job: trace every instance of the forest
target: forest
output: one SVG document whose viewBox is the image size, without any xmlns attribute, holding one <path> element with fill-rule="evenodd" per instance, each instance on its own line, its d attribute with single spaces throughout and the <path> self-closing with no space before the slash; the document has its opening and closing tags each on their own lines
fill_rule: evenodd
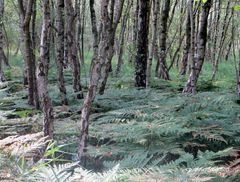
<svg viewBox="0 0 240 182">
<path fill-rule="evenodd" d="M 0 0 L 0 181 L 7 182 L 175 182 L 240 182 L 240 29 L 240 1 L 236 0 Z"/>
</svg>

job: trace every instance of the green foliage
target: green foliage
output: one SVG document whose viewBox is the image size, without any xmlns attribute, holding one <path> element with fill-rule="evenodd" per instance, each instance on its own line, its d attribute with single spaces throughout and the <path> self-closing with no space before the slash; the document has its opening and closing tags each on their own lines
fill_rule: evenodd
<svg viewBox="0 0 240 182">
<path fill-rule="evenodd" d="M 226 171 L 225 163 L 226 158 L 236 155 L 240 140 L 238 135 L 240 127 L 239 116 L 238 111 L 240 106 L 236 101 L 235 95 L 231 93 L 217 92 L 205 92 L 199 93 L 195 96 L 178 94 L 176 90 L 178 86 L 169 84 L 166 81 L 165 85 L 175 91 L 171 92 L 157 88 L 144 90 L 137 90 L 132 88 L 112 89 L 108 89 L 105 95 L 101 96 L 97 96 L 94 107 L 102 111 L 91 114 L 91 122 L 88 151 L 88 156 L 92 161 L 96 160 L 102 164 L 98 170 L 103 170 L 108 172 L 97 173 L 83 169 L 76 164 L 51 165 L 47 161 L 40 164 L 24 176 L 23 180 L 29 177 L 29 181 L 59 181 L 63 180 L 70 181 L 78 181 L 82 175 L 83 181 L 103 181 L 109 177 L 110 181 L 146 181 L 146 179 L 164 179 L 164 181 L 207 181 L 222 180 L 223 178 L 217 174 Z M 63 122 L 57 121 L 55 127 L 57 136 L 64 135 L 68 138 L 66 142 L 70 142 L 71 135 L 76 135 L 76 123 L 69 120 L 64 119 Z M 46 153 L 50 157 L 56 158 L 54 151 L 59 151 L 58 147 L 49 147 L 50 151 Z M 74 105 L 70 107 L 73 109 Z"/>
<path fill-rule="evenodd" d="M 25 109 L 27 110 L 17 111 L 16 111 L 12 113 L 21 118 L 32 117 L 32 116 L 40 113 L 40 111 L 36 110 L 31 110 Z"/>
<path fill-rule="evenodd" d="M 10 69 L 6 69 L 6 71 L 4 73 L 7 81 L 8 79 L 8 81 L 12 80 L 12 71 Z"/>
<path fill-rule="evenodd" d="M 234 11 L 240 11 L 240 5 L 235 5 L 234 7 Z"/>
<path fill-rule="evenodd" d="M 117 165 L 111 169 L 107 171 L 100 173 L 93 172 L 82 168 L 76 162 L 71 164 L 58 165 L 48 166 L 44 167 L 32 174 L 19 181 L 29 180 L 27 181 L 32 182 L 53 182 L 51 181 L 61 182 L 65 181 L 70 182 L 75 182 L 79 181 L 88 182 L 134 182 L 157 181 L 171 182 L 174 181 L 194 182 L 207 181 L 218 181 L 222 179 L 221 177 L 215 178 L 217 174 L 222 172 L 225 170 L 222 168 L 212 167 L 200 168 L 202 167 L 179 169 L 181 168 L 170 169 L 166 170 L 158 167 L 146 168 L 124 169 L 125 170 L 119 169 L 120 165 Z M 227 178 L 223 180 L 228 181 Z"/>
<path fill-rule="evenodd" d="M 101 114 L 93 114 L 91 121 L 90 136 L 96 140 L 91 140 L 93 146 L 89 146 L 89 150 L 88 154 L 94 158 L 102 158 L 104 167 L 110 169 L 118 164 L 123 169 L 127 169 L 157 167 L 165 169 L 177 168 L 181 169 L 185 167 L 189 170 L 197 168 L 203 169 L 210 166 L 215 168 L 218 163 L 225 163 L 224 159 L 235 154 L 234 150 L 228 147 L 238 147 L 239 143 L 238 130 L 239 132 L 240 123 L 238 111 L 240 106 L 236 103 L 234 94 L 228 93 L 204 92 L 200 93 L 195 96 L 182 96 L 181 94 L 167 93 L 152 89 L 146 90 L 122 89 L 120 90 L 108 90 L 104 96 L 98 96 L 96 102 L 102 107 L 109 106 L 111 110 Z"/>
</svg>

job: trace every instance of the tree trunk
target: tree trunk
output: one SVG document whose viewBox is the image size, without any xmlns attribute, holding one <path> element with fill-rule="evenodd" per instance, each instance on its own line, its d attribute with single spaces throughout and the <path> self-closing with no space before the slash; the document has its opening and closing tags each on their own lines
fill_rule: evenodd
<svg viewBox="0 0 240 182">
<path fill-rule="evenodd" d="M 221 10 L 222 12 L 221 7 L 221 2 L 222 4 L 221 0 L 216 0 L 214 4 L 214 22 L 212 26 L 213 26 L 213 28 L 212 32 L 213 32 L 212 36 L 212 40 L 213 48 L 211 54 L 212 54 L 211 56 L 213 64 L 213 67 L 215 67 L 216 59 L 217 46 L 218 42 L 219 32 L 220 23 L 219 20 L 220 22 Z"/>
<path fill-rule="evenodd" d="M 96 95 L 97 89 L 103 68 L 104 64 L 106 69 L 106 64 L 109 57 L 108 57 L 110 45 L 112 45 L 111 38 L 113 37 L 109 37 L 109 30 L 117 30 L 116 29 L 117 25 L 120 17 L 121 17 L 121 13 L 117 10 L 115 15 L 113 19 L 112 29 L 111 28 L 111 24 L 110 17 L 108 12 L 109 0 L 101 0 L 101 31 L 99 31 L 99 36 L 96 27 L 96 17 L 94 7 L 94 0 L 90 0 L 90 6 L 91 18 L 93 38 L 93 47 L 94 53 L 92 62 L 91 66 L 90 77 L 88 92 L 86 96 L 82 110 L 81 119 L 81 131 L 79 140 L 78 151 L 78 157 L 80 162 L 84 164 L 83 156 L 86 151 L 88 137 L 89 119 L 92 102 L 94 101 Z M 123 0 L 119 0 L 118 4 L 122 6 Z"/>
<path fill-rule="evenodd" d="M 22 39 L 24 47 L 24 51 L 23 53 L 27 70 L 28 93 L 28 103 L 31 105 L 35 105 L 36 107 L 35 103 L 38 103 L 37 99 L 38 97 L 35 92 L 36 92 L 36 85 L 35 72 L 36 66 L 34 60 L 33 46 L 31 37 L 30 26 L 33 10 L 34 0 L 28 0 L 28 1 L 24 3 L 23 0 L 18 0 L 18 5 L 20 13 L 21 29 L 22 34 L 23 38 Z"/>
<path fill-rule="evenodd" d="M 4 5 L 4 0 L 0 0 L 0 82 L 5 82 L 6 80 L 3 70 L 2 65 L 4 61 L 5 56 L 6 57 L 4 53 L 3 46 L 4 42 L 3 44 L 3 21 Z"/>
<path fill-rule="evenodd" d="M 67 105 L 68 103 L 66 95 L 65 81 L 64 78 L 64 39 L 64 0 L 57 0 L 56 17 L 56 25 L 57 33 L 56 40 L 57 46 L 56 44 L 57 54 L 56 61 L 57 67 L 58 81 L 58 85 L 60 93 L 61 101 L 63 105 Z"/>
<path fill-rule="evenodd" d="M 103 95 L 104 93 L 108 77 L 108 76 L 112 69 L 112 65 L 111 63 L 114 52 L 114 45 L 116 30 L 119 23 L 120 18 L 121 18 L 123 6 L 125 0 L 118 0 L 115 7 L 115 0 L 112 0 L 109 16 L 107 24 L 109 24 L 110 25 L 105 27 L 107 28 L 102 30 L 107 36 L 107 37 L 106 41 L 108 45 L 108 49 L 107 50 L 106 55 L 104 58 L 105 60 L 101 70 L 101 77 L 99 81 L 99 94 Z"/>
<path fill-rule="evenodd" d="M 195 57 L 196 61 L 194 61 L 194 65 L 192 66 L 192 70 L 187 84 L 183 92 L 186 93 L 193 93 L 193 95 L 196 91 L 196 87 L 197 81 L 199 76 L 204 62 L 206 45 L 207 41 L 207 36 L 208 20 L 209 12 L 211 8 L 212 4 L 212 0 L 208 0 L 206 3 L 202 3 L 202 7 L 199 25 L 199 28 L 197 42 L 197 48 Z"/>
<path fill-rule="evenodd" d="M 97 20 L 95 11 L 94 6 L 94 0 L 90 0 L 90 7 L 91 19 L 92 29 L 91 29 L 93 36 L 93 58 L 95 58 L 97 57 L 98 51 L 99 35 L 97 35 L 101 32 L 99 31 L 98 33 L 97 24 Z M 94 61 L 91 62 L 94 63 Z M 90 65 L 93 66 L 93 64 Z M 94 60 L 96 59 L 92 59 Z"/>
<path fill-rule="evenodd" d="M 78 59 L 77 52 L 78 52 L 77 48 L 76 35 L 76 13 L 73 6 L 72 1 L 73 0 L 64 0 L 66 10 L 67 24 L 66 22 L 67 29 L 66 27 L 67 34 L 66 32 L 67 37 L 68 51 L 68 55 L 70 59 L 71 63 L 73 78 L 73 89 L 74 91 L 77 95 L 77 99 L 81 99 L 83 98 L 83 94 L 81 85 L 80 80 L 80 63 Z"/>
<path fill-rule="evenodd" d="M 153 5 L 153 14 L 152 23 L 153 21 L 152 30 L 152 41 L 149 47 L 149 54 L 148 59 L 147 70 L 146 77 L 147 75 L 146 82 L 146 87 L 149 87 L 151 78 L 151 74 L 152 62 L 153 59 L 156 46 L 157 32 L 158 21 L 159 9 L 160 9 L 159 2 L 158 0 L 154 0 L 152 1 Z"/>
<path fill-rule="evenodd" d="M 85 20 L 86 12 L 85 14 L 86 6 L 86 0 L 82 0 L 82 14 L 81 21 L 82 19 L 81 32 L 81 43 L 80 41 L 81 47 L 81 58 L 80 56 L 82 64 L 86 63 L 85 62 L 84 47 L 85 47 L 84 44 L 85 41 L 84 41 L 85 25 Z"/>
<path fill-rule="evenodd" d="M 135 86 L 138 87 L 146 87 L 146 72 L 147 68 L 148 48 L 148 40 L 149 26 L 150 6 L 150 0 L 140 0 L 139 3 L 139 23 L 137 37 L 137 52 L 135 60 Z"/>
<path fill-rule="evenodd" d="M 227 18 L 229 15 L 230 1 L 228 1 L 226 9 L 226 13 L 224 17 L 223 23 L 223 27 L 222 27 L 220 35 L 221 35 L 220 38 L 219 46 L 217 47 L 219 47 L 218 52 L 216 48 L 215 47 L 214 54 L 218 54 L 214 56 L 215 60 L 214 58 L 213 67 L 212 80 L 216 80 L 215 79 L 218 69 L 219 62 L 221 57 L 222 51 L 224 44 L 225 40 L 227 36 L 226 36 L 229 25 L 231 21 L 231 16 L 230 18 L 228 22 L 227 23 Z M 220 6 L 221 4 L 219 0 L 219 2 L 219 8 L 222 6 Z M 217 37 L 214 38 L 217 39 Z"/>
<path fill-rule="evenodd" d="M 137 36 L 138 28 L 138 23 L 139 7 L 139 0 L 136 0 L 136 3 L 133 9 L 134 11 L 132 13 L 133 20 L 132 21 L 132 32 L 131 39 L 132 43 L 130 45 L 130 51 L 129 49 L 130 54 L 129 59 L 129 63 L 131 64 L 135 61 L 132 59 L 135 59 L 136 53 Z"/>
<path fill-rule="evenodd" d="M 36 109 L 39 109 L 40 108 L 40 104 L 38 94 L 37 82 L 36 73 L 36 39 L 37 35 L 36 30 L 36 24 L 37 8 L 37 4 L 36 0 L 34 0 L 33 3 L 34 3 L 33 6 L 32 24 L 32 46 L 33 56 L 32 61 L 34 65 L 33 64 L 33 69 L 34 75 L 33 73 L 34 86 L 33 84 L 34 88 L 34 104 Z"/>
<path fill-rule="evenodd" d="M 183 42 L 185 36 L 185 32 L 183 32 L 183 27 L 182 25 L 184 24 L 184 20 L 186 15 L 186 9 L 188 8 L 185 8 L 187 3 L 186 1 L 181 1 L 181 3 L 180 3 L 178 8 L 180 9 L 180 13 L 179 28 L 179 38 L 178 36 L 179 43 L 175 50 L 174 55 L 173 53 L 173 58 L 170 65 L 169 64 L 168 71 L 170 71 L 174 64 L 175 64 L 178 69 L 179 67 L 179 61 L 181 54 L 181 50 Z"/>
<path fill-rule="evenodd" d="M 117 57 L 117 64 L 115 74 L 116 78 L 117 76 L 118 78 L 121 71 L 121 69 L 123 62 L 123 52 L 125 36 L 125 32 L 127 24 L 127 23 L 129 16 L 130 10 L 133 3 L 133 0 L 129 0 L 123 17 L 122 20 L 121 31 L 119 41 L 119 49 Z"/>
<path fill-rule="evenodd" d="M 168 23 L 170 8 L 170 0 L 168 0 L 164 1 L 164 2 L 161 19 L 160 28 L 160 36 L 159 34 L 160 40 L 159 39 L 160 43 L 159 64 L 158 74 L 158 78 L 162 78 L 163 79 L 168 80 L 170 79 L 167 67 L 166 58 L 167 57 L 166 52 L 166 48 L 168 32 L 167 26 L 168 28 Z"/>
<path fill-rule="evenodd" d="M 81 5 L 81 0 L 75 0 L 75 9 L 77 16 L 77 21 L 76 26 L 77 32 L 76 37 L 77 43 L 78 53 L 81 61 L 82 60 L 83 62 L 82 58 L 83 60 L 81 45 L 81 40 L 82 28 L 82 24 L 81 13 L 80 9 Z M 83 4 L 82 5 L 83 7 Z"/>
<path fill-rule="evenodd" d="M 232 20 L 232 30 L 231 34 L 232 34 L 231 38 L 232 46 L 232 50 L 233 58 L 235 66 L 236 76 L 236 83 L 237 81 L 236 87 L 237 95 L 240 99 L 240 53 L 238 58 L 237 59 L 236 50 L 237 48 L 239 51 L 240 52 L 238 45 L 238 44 L 236 37 L 240 36 L 239 35 L 237 31 L 235 19 L 234 14 L 234 10 L 232 10 L 232 13 L 231 13 L 233 17 Z"/>
<path fill-rule="evenodd" d="M 188 62 L 189 58 L 189 54 L 191 46 L 191 27 L 190 8 L 186 8 L 188 9 L 187 12 L 187 16 L 185 33 L 185 41 L 183 54 L 181 62 L 181 66 L 180 73 L 179 73 L 181 76 L 186 75 Z M 193 0 L 189 0 L 191 1 Z"/>
<path fill-rule="evenodd" d="M 38 81 L 38 86 L 39 98 L 41 99 L 41 103 L 44 116 L 43 127 L 44 136 L 48 136 L 53 139 L 53 119 L 54 121 L 53 113 L 53 109 L 51 101 L 48 94 L 48 87 L 47 89 L 48 83 L 47 77 L 46 75 L 48 71 L 48 67 L 47 64 L 49 63 L 50 55 L 49 51 L 50 49 L 50 20 L 51 22 L 50 13 L 50 5 L 49 0 L 42 0 L 42 4 L 43 20 L 41 36 L 40 49 L 40 57 L 38 65 L 37 77 Z"/>
</svg>

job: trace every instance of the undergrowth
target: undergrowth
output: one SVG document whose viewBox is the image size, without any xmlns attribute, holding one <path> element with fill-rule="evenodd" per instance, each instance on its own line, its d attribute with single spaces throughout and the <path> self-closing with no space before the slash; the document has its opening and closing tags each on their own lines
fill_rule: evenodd
<svg viewBox="0 0 240 182">
<path fill-rule="evenodd" d="M 133 70 L 130 66 L 124 66 L 120 78 L 110 77 L 105 94 L 97 97 L 93 105 L 90 121 L 89 142 L 85 169 L 72 161 L 70 164 L 52 163 L 41 167 L 37 170 L 26 174 L 21 174 L 19 180 L 38 181 L 84 181 L 88 182 L 115 181 L 127 182 L 132 181 L 212 181 L 238 181 L 238 172 L 240 139 L 239 135 L 240 127 L 240 116 L 239 112 L 240 106 L 237 102 L 234 91 L 234 73 L 231 64 L 223 63 L 219 68 L 218 79 L 213 82 L 209 81 L 211 70 L 210 63 L 206 63 L 198 84 L 198 95 L 183 95 L 181 91 L 185 84 L 187 78 L 178 79 L 176 67 L 171 73 L 172 81 L 165 81 L 152 78 L 151 87 L 144 90 L 134 89 Z M 59 144 L 70 144 L 63 147 L 65 159 L 75 160 L 76 148 L 79 133 L 78 129 L 80 117 L 80 109 L 83 101 L 76 100 L 71 87 L 71 75 L 69 70 L 65 70 L 65 74 L 67 83 L 68 97 L 70 105 L 63 109 L 59 105 L 59 95 L 56 85 L 56 79 L 53 67 L 49 74 L 50 85 L 49 90 L 54 106 L 56 139 Z M 2 97 L 0 101 L 0 116 L 5 117 L 8 112 L 23 118 L 39 114 L 39 111 L 35 111 L 26 104 L 26 88 L 17 82 L 11 82 L 5 87 L 1 88 L 0 93 Z M 6 163 L 5 156 L 0 155 L 0 175 L 13 167 L 9 167 L 17 164 Z M 14 63 L 12 69 L 17 70 L 9 75 L 9 81 L 22 77 L 18 74 L 21 61 Z M 81 76 L 86 77 L 86 73 L 89 68 L 87 64 Z M 81 81 L 86 89 L 86 79 Z M 223 72 L 227 67 L 229 71 Z"/>
</svg>

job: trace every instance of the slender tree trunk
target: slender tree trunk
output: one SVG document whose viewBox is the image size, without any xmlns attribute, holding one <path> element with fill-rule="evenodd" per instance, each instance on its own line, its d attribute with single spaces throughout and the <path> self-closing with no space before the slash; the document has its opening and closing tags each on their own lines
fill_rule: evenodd
<svg viewBox="0 0 240 182">
<path fill-rule="evenodd" d="M 214 24 L 212 25 L 213 27 L 212 41 L 213 45 L 213 49 L 211 53 L 212 61 L 213 65 L 215 65 L 216 61 L 216 57 L 217 47 L 219 35 L 220 20 L 221 12 L 221 4 L 222 4 L 221 0 L 216 0 L 214 4 Z"/>
<path fill-rule="evenodd" d="M 131 53 L 131 54 L 129 58 L 129 63 L 133 63 L 133 59 L 135 58 L 136 54 L 137 37 L 138 29 L 138 24 L 139 8 L 139 0 L 136 0 L 136 5 L 135 10 L 133 14 L 133 20 L 132 35 L 132 43 L 131 48 L 132 46 Z"/>
<path fill-rule="evenodd" d="M 33 6 L 32 24 L 32 46 L 33 56 L 33 60 L 32 60 L 34 65 L 33 66 L 33 72 L 34 72 L 33 76 L 34 86 L 33 84 L 34 88 L 34 104 L 36 109 L 39 109 L 40 108 L 40 104 L 39 100 L 37 84 L 36 71 L 36 39 L 37 35 L 36 30 L 36 24 L 37 8 L 37 4 L 36 0 L 34 0 L 33 3 L 34 3 Z"/>
<path fill-rule="evenodd" d="M 93 36 L 93 58 L 92 63 L 96 63 L 94 61 L 96 58 L 98 54 L 98 50 L 99 38 L 100 36 L 99 35 L 101 31 L 99 30 L 98 32 L 97 26 L 97 22 L 96 13 L 94 7 L 94 0 L 90 0 L 90 9 L 91 19 L 92 29 L 91 29 Z M 93 65 L 94 64 L 91 64 L 91 69 Z"/>
<path fill-rule="evenodd" d="M 206 45 L 207 41 L 207 36 L 208 18 L 209 12 L 211 8 L 212 4 L 212 0 L 208 0 L 206 3 L 202 3 L 202 7 L 199 25 L 199 30 L 198 32 L 196 56 L 195 58 L 196 60 L 192 66 L 192 70 L 187 84 L 183 92 L 186 93 L 193 93 L 193 95 L 196 91 L 196 84 L 202 68 L 204 62 Z"/>
<path fill-rule="evenodd" d="M 239 43 L 236 44 L 237 41 L 236 37 L 239 36 L 235 23 L 234 11 L 232 9 L 232 13 L 231 13 L 233 17 L 232 20 L 232 33 L 231 31 L 232 35 L 231 38 L 232 46 L 233 60 L 234 60 L 236 75 L 236 82 L 237 82 L 236 84 L 237 96 L 240 97 L 240 55 L 239 53 L 239 57 L 237 61 L 236 48 L 237 47 L 240 45 L 236 45 Z"/>
<path fill-rule="evenodd" d="M 184 75 L 186 75 L 188 62 L 189 58 L 189 54 L 191 46 L 191 27 L 190 8 L 186 8 L 188 9 L 187 14 L 186 26 L 185 35 L 185 41 L 183 54 L 181 62 L 181 67 L 180 72 L 179 74 L 183 76 Z M 191 1 L 193 0 L 189 0 Z"/>
<path fill-rule="evenodd" d="M 50 21 L 51 21 L 50 27 L 51 25 L 50 32 L 50 57 L 48 65 L 47 64 L 48 68 L 47 77 L 48 77 L 50 66 L 50 64 L 51 60 L 55 60 L 56 58 L 56 34 L 57 30 L 55 26 L 56 24 L 56 12 L 55 7 L 56 7 L 55 3 L 56 5 L 56 0 L 49 0 L 50 2 L 50 10 L 51 14 L 50 19 L 51 17 Z"/>
<path fill-rule="evenodd" d="M 213 67 L 212 80 L 216 80 L 215 79 L 218 69 L 219 62 L 221 57 L 222 51 L 226 37 L 226 35 L 229 25 L 231 21 L 231 16 L 230 18 L 228 22 L 227 23 L 227 18 L 229 15 L 229 13 L 230 1 L 228 1 L 226 9 L 226 13 L 224 17 L 223 23 L 223 27 L 222 27 L 220 35 L 221 35 L 218 48 L 218 50 L 217 52 L 217 48 L 215 48 L 214 53 L 214 58 L 215 58 L 213 63 Z M 221 4 L 219 0 L 219 9 Z M 214 38 L 217 40 L 217 37 Z"/>
<path fill-rule="evenodd" d="M 168 27 L 167 30 L 169 30 L 172 24 L 174 16 L 175 16 L 175 13 L 177 5 L 179 2 L 179 0 L 175 0 L 175 1 L 172 6 L 172 10 L 169 17 Z M 170 7 L 171 9 L 171 4 Z"/>
<path fill-rule="evenodd" d="M 153 0 L 152 2 L 153 6 L 152 8 L 153 12 L 152 23 L 152 41 L 149 47 L 149 52 L 147 68 L 146 77 L 146 87 L 149 87 L 151 78 L 152 61 L 153 59 L 155 50 L 154 50 L 156 46 L 157 33 L 158 19 L 160 5 L 159 7 L 159 1 L 157 0 Z"/>
<path fill-rule="evenodd" d="M 186 9 L 187 9 L 186 7 L 187 1 L 181 1 L 179 5 L 180 12 L 180 16 L 179 33 L 179 38 L 178 36 L 179 43 L 173 55 L 173 60 L 171 62 L 170 66 L 168 67 L 168 71 L 170 71 L 170 70 L 174 64 L 175 62 L 176 67 L 179 68 L 179 61 L 181 54 L 181 50 L 183 42 L 185 36 L 185 32 L 183 30 L 184 27 L 182 26 L 184 23 L 185 18 L 186 14 Z"/>
<path fill-rule="evenodd" d="M 33 57 L 35 63 L 36 57 L 36 53 L 35 55 L 36 51 L 36 39 L 37 35 L 36 30 L 36 24 L 37 8 L 37 4 L 36 0 L 33 0 L 33 7 L 32 14 L 31 31 L 32 41 Z"/>
<path fill-rule="evenodd" d="M 80 59 L 81 61 L 83 57 L 82 55 L 81 42 L 82 26 L 82 21 L 80 8 L 81 6 L 81 0 L 75 0 L 75 9 L 77 16 L 77 26 L 76 24 L 77 29 L 77 33 L 76 38 L 77 42 L 77 46 L 79 54 Z"/>
<path fill-rule="evenodd" d="M 65 17 L 65 21 L 64 24 L 65 22 L 64 31 L 64 68 L 67 68 L 69 65 L 69 54 L 68 50 L 69 52 L 68 37 L 68 28 L 67 23 L 68 25 L 67 12 L 66 8 L 65 6 L 67 5 L 64 5 L 65 9 L 65 14 L 64 19 Z M 65 4 L 65 0 L 64 0 L 64 4 Z"/>
<path fill-rule="evenodd" d="M 135 86 L 138 87 L 146 87 L 146 72 L 147 68 L 148 48 L 148 39 L 149 27 L 150 7 L 150 0 L 140 0 L 139 3 L 139 23 L 137 37 L 137 52 L 135 60 Z"/>
<path fill-rule="evenodd" d="M 24 53 L 23 53 L 27 70 L 28 93 L 28 103 L 31 105 L 35 105 L 36 107 L 35 103 L 38 103 L 38 97 L 35 92 L 36 92 L 36 87 L 35 70 L 35 66 L 33 49 L 33 45 L 31 37 L 30 27 L 31 17 L 32 19 L 34 0 L 28 0 L 28 1 L 24 3 L 23 0 L 18 0 L 18 4 L 20 13 L 21 25 L 21 30 L 23 38 L 22 37 L 24 48 Z"/>
<path fill-rule="evenodd" d="M 166 47 L 167 41 L 168 31 L 167 27 L 168 23 L 170 8 L 170 0 L 165 0 L 167 1 L 164 1 L 163 9 L 161 18 L 160 29 L 160 36 L 159 34 L 160 40 L 160 48 L 159 61 L 158 78 L 163 78 L 161 79 L 169 80 L 170 79 L 167 67 L 166 58 L 167 56 L 166 51 Z"/>
<path fill-rule="evenodd" d="M 86 63 L 85 62 L 84 48 L 85 48 L 84 44 L 85 40 L 84 42 L 85 27 L 85 21 L 86 11 L 85 13 L 86 7 L 86 0 L 82 0 L 82 18 L 81 16 L 82 21 L 80 22 L 82 22 L 81 29 L 81 58 L 80 56 L 82 64 Z"/>
<path fill-rule="evenodd" d="M 56 61 L 58 77 L 58 85 L 60 93 L 61 101 L 63 105 L 67 105 L 68 103 L 66 95 L 66 90 L 64 76 L 64 36 L 64 0 L 57 0 L 56 15 L 56 27 L 57 31 L 56 40 L 57 54 Z"/>
<path fill-rule="evenodd" d="M 105 61 L 102 67 L 101 72 L 101 77 L 99 81 L 99 94 L 103 95 L 104 93 L 108 77 L 108 76 L 112 69 L 112 63 L 111 65 L 112 58 L 114 54 L 114 45 L 116 30 L 119 23 L 120 18 L 121 18 L 123 6 L 125 0 L 118 0 L 118 1 L 115 5 L 115 0 L 112 0 L 109 16 L 108 22 L 109 26 L 108 29 L 105 30 L 106 35 L 108 35 L 107 41 L 108 47 L 108 49 L 106 53 Z"/>
<path fill-rule="evenodd" d="M 206 51 L 206 58 L 212 62 L 213 61 L 212 54 L 212 47 L 213 49 L 212 42 L 212 38 L 214 33 L 213 28 L 214 28 L 213 24 L 214 26 L 214 13 L 210 13 L 209 17 L 208 28 L 208 39 Z"/>
<path fill-rule="evenodd" d="M 47 65 L 49 61 L 50 57 L 50 52 L 49 54 L 50 46 L 50 20 L 51 22 L 50 13 L 50 5 L 49 0 L 42 0 L 42 4 L 43 20 L 41 36 L 40 49 L 40 57 L 38 65 L 37 77 L 38 81 L 38 86 L 39 98 L 41 99 L 41 103 L 44 116 L 43 124 L 43 128 L 44 136 L 48 136 L 53 139 L 53 122 L 54 118 L 53 113 L 53 109 L 51 101 L 48 94 L 48 87 L 47 89 L 48 83 L 47 77 L 46 75 L 48 71 L 47 69 L 48 69 Z"/>
<path fill-rule="evenodd" d="M 88 137 L 89 119 L 92 103 L 94 100 L 96 95 L 98 83 L 100 78 L 100 70 L 103 63 L 103 57 L 107 49 L 106 39 L 106 35 L 101 33 L 99 45 L 98 47 L 98 34 L 96 26 L 96 16 L 94 6 L 94 0 L 90 0 L 91 24 L 92 22 L 92 31 L 94 39 L 93 44 L 94 54 L 91 67 L 90 77 L 90 81 L 87 95 L 86 96 L 82 110 L 81 119 L 81 128 L 79 141 L 78 150 L 78 158 L 81 163 L 84 163 L 84 154 L 86 151 Z M 104 29 L 100 32 L 103 32 L 109 26 L 108 23 L 108 8 L 109 0 L 102 0 L 101 5 L 101 9 L 102 29 Z"/>
<path fill-rule="evenodd" d="M 71 64 L 73 76 L 73 89 L 74 91 L 77 95 L 77 99 L 81 99 L 83 98 L 83 94 L 81 85 L 80 80 L 80 63 L 78 59 L 77 52 L 78 52 L 77 47 L 76 36 L 76 25 L 75 27 L 76 19 L 76 13 L 73 7 L 72 0 L 66 0 L 64 1 L 67 15 L 67 24 L 66 22 L 67 29 L 66 27 L 67 34 L 66 32 L 67 37 L 68 51 L 69 57 L 71 61 Z"/>
<path fill-rule="evenodd" d="M 3 44 L 4 46 L 3 39 L 3 21 L 4 5 L 4 0 L 0 0 L 0 82 L 5 82 L 6 80 L 3 70 L 3 67 L 2 67 L 5 57 L 6 57 L 3 49 Z"/>
<path fill-rule="evenodd" d="M 232 46 L 232 42 L 231 39 L 228 45 L 225 57 L 225 60 L 228 61 L 229 59 L 230 54 Z"/>
<path fill-rule="evenodd" d="M 121 71 L 121 69 L 123 62 L 123 50 L 124 46 L 125 34 L 127 23 L 127 21 L 129 17 L 130 10 L 132 6 L 133 2 L 133 0 L 129 0 L 123 17 L 122 20 L 121 30 L 120 34 L 119 43 L 119 49 L 117 57 L 117 64 L 115 74 L 116 78 L 117 76 L 118 78 Z"/>
</svg>

